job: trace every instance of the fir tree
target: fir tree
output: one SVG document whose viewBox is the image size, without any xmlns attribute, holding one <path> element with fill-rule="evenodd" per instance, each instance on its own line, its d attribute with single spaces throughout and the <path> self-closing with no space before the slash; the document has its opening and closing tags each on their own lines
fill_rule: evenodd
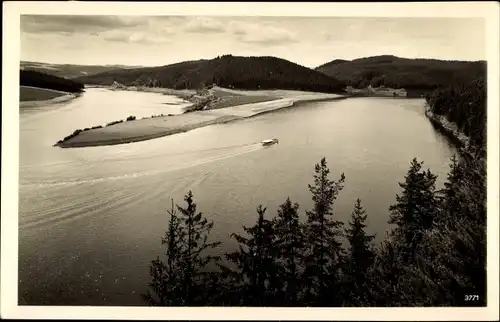
<svg viewBox="0 0 500 322">
<path fill-rule="evenodd" d="M 299 206 L 297 203 L 292 203 L 289 196 L 284 203 L 279 207 L 277 216 L 273 221 L 275 232 L 277 239 L 275 243 L 279 259 L 284 262 L 283 265 L 282 280 L 285 284 L 283 296 L 283 304 L 291 306 L 296 306 L 299 302 L 301 288 L 302 284 L 300 274 L 301 276 L 300 264 L 303 257 L 305 242 L 305 238 L 302 225 L 299 220 L 299 216 L 298 212 Z"/>
<path fill-rule="evenodd" d="M 444 184 L 444 189 L 438 191 L 437 196 L 439 200 L 440 208 L 439 216 L 436 217 L 436 225 L 443 226 L 458 218 L 455 217 L 460 214 L 461 210 L 460 200 L 460 196 L 463 191 L 463 187 L 459 186 L 462 184 L 464 173 L 463 168 L 459 165 L 459 161 L 454 153 L 451 158 L 450 169 L 447 176 L 447 180 Z"/>
<path fill-rule="evenodd" d="M 236 265 L 236 270 L 232 272 L 234 278 L 235 287 L 238 291 L 239 301 L 240 305 L 257 306 L 263 306 L 272 305 L 277 299 L 278 292 L 281 288 L 282 283 L 279 278 L 277 260 L 277 255 L 275 245 L 275 235 L 272 222 L 264 218 L 266 208 L 260 205 L 257 208 L 258 217 L 257 222 L 253 227 L 243 227 L 244 230 L 248 237 L 237 234 L 230 235 L 239 243 L 239 251 L 226 254 L 226 258 Z M 225 271 L 231 272 L 228 268 L 226 266 Z"/>
<path fill-rule="evenodd" d="M 183 200 L 187 203 L 187 208 L 177 207 L 180 214 L 180 219 L 185 228 L 184 252 L 182 254 L 182 261 L 184 293 L 186 297 L 187 305 L 191 305 L 197 303 L 197 297 L 203 294 L 203 286 L 207 275 L 203 270 L 210 262 L 219 260 L 219 257 L 210 256 L 206 256 L 202 253 L 207 250 L 218 246 L 221 242 L 208 242 L 208 237 L 210 232 L 213 227 L 213 222 L 208 222 L 201 212 L 197 212 L 197 206 L 193 200 L 193 195 L 190 190 Z"/>
<path fill-rule="evenodd" d="M 335 289 L 339 278 L 338 274 L 341 263 L 343 259 L 343 249 L 341 243 L 338 239 L 342 234 L 341 228 L 343 223 L 333 219 L 333 206 L 338 194 L 342 190 L 345 177 L 343 173 L 339 181 L 332 181 L 328 177 L 330 171 L 327 165 L 326 159 L 322 158 L 320 163 L 315 166 L 314 184 L 309 185 L 309 189 L 312 194 L 312 199 L 314 203 L 314 207 L 311 211 L 306 211 L 307 217 L 307 238 L 308 248 L 304 261 L 305 270 L 304 275 L 304 279 L 307 284 L 306 297 L 306 301 L 312 305 L 330 305 L 336 302 L 338 295 Z"/>
<path fill-rule="evenodd" d="M 156 296 L 155 298 L 150 292 L 141 295 L 147 304 L 152 305 L 159 306 L 163 305 L 168 306 L 183 305 L 182 288 L 181 290 L 182 281 L 180 280 L 181 274 L 180 268 L 181 264 L 183 248 L 182 241 L 184 237 L 184 231 L 180 226 L 180 222 L 174 207 L 174 203 L 172 199 L 172 206 L 169 212 L 170 217 L 167 231 L 161 241 L 163 245 L 166 245 L 166 263 L 160 260 L 159 257 L 151 262 L 150 269 L 150 274 L 153 280 L 148 284 Z"/>
<path fill-rule="evenodd" d="M 220 242 L 208 242 L 208 237 L 213 226 L 213 222 L 208 222 L 201 212 L 197 212 L 197 207 L 193 200 L 193 195 L 190 190 L 183 198 L 187 204 L 187 208 L 177 207 L 178 213 L 172 209 L 170 216 L 169 228 L 162 243 L 167 245 L 166 255 L 167 259 L 166 264 L 158 258 L 150 265 L 150 274 L 154 280 L 149 284 L 159 299 L 153 301 L 153 296 L 149 293 L 143 297 L 151 305 L 207 305 L 207 285 L 213 276 L 205 270 L 210 263 L 218 261 L 218 257 L 203 254 L 208 250 L 218 246 Z"/>
<path fill-rule="evenodd" d="M 406 260 L 413 260 L 416 248 L 420 244 L 424 232 L 432 227 L 437 210 L 437 199 L 435 193 L 435 182 L 437 177 L 428 170 L 423 172 L 422 167 L 423 162 L 419 162 L 414 158 L 405 178 L 405 182 L 399 184 L 402 189 L 402 194 L 396 196 L 397 203 L 389 207 L 391 213 L 388 223 L 397 225 L 392 234 L 399 236 L 400 240 L 405 246 L 405 256 Z"/>
<path fill-rule="evenodd" d="M 349 247 L 347 261 L 347 282 L 345 287 L 348 287 L 350 295 L 346 300 L 351 303 L 357 305 L 363 304 L 367 302 L 367 273 L 374 260 L 374 251 L 372 241 L 375 237 L 374 235 L 368 235 L 365 231 L 367 215 L 361 204 L 361 200 L 357 198 L 349 223 L 349 227 L 345 229 L 345 235 L 349 243 Z"/>
<path fill-rule="evenodd" d="M 413 297 L 426 305 L 481 306 L 486 304 L 486 235 L 485 226 L 486 210 L 485 206 L 486 200 L 484 161 L 479 156 L 475 155 L 475 147 L 469 147 L 462 151 L 460 159 L 453 158 L 445 189 L 441 191 L 441 208 L 445 218 L 430 230 L 425 233 L 421 248 L 417 254 L 417 272 L 419 276 L 411 281 L 413 285 L 419 285 Z M 464 297 L 455 294 L 476 294 L 480 297 L 473 301 L 465 301 Z"/>
<path fill-rule="evenodd" d="M 407 266 L 403 261 L 401 247 L 400 243 L 394 241 L 394 236 L 386 233 L 385 239 L 382 242 L 376 249 L 375 254 L 376 254 L 373 265 L 368 272 L 368 280 L 367 293 L 369 293 L 367 306 L 391 306 L 412 305 L 407 302 L 408 288 L 404 287 L 406 281 L 404 267 Z"/>
</svg>

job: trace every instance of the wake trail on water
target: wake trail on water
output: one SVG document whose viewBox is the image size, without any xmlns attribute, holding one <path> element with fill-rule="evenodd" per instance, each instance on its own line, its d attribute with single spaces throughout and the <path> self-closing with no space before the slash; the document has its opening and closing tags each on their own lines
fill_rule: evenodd
<svg viewBox="0 0 500 322">
<path fill-rule="evenodd" d="M 118 152 L 122 155 L 119 157 L 113 157 L 100 159 L 99 161 L 114 161 L 137 160 L 141 160 L 152 159 L 160 157 L 178 156 L 191 155 L 195 155 L 201 153 L 213 152 L 222 151 L 229 151 L 241 148 L 244 148 L 256 145 L 258 143 L 252 143 L 250 144 L 246 143 L 242 144 L 229 146 L 218 147 L 205 149 L 200 149 L 184 151 L 165 154 L 166 153 L 153 153 L 153 151 L 148 151 L 147 155 L 138 155 L 134 153 L 126 152 Z"/>
<path fill-rule="evenodd" d="M 92 224 L 92 217 L 113 216 L 117 216 L 125 210 L 142 209 L 147 209 L 147 207 L 141 204 L 150 205 L 152 201 L 157 201 L 173 195 L 174 193 L 183 194 L 191 186 L 196 185 L 213 176 L 215 172 L 209 171 L 210 172 L 193 173 L 185 175 L 172 185 L 165 186 L 150 184 L 144 185 L 138 188 L 134 187 L 124 190 L 116 190 L 116 188 L 106 191 L 101 191 L 99 195 L 93 195 L 89 198 L 89 194 L 81 195 L 77 195 L 69 202 L 67 198 L 62 200 L 59 204 L 48 205 L 40 209 L 34 211 L 21 213 L 19 220 L 19 227 L 24 230 L 29 229 L 39 229 L 45 227 L 69 222 L 75 220 L 86 218 L 90 218 L 90 227 Z M 136 212 L 139 217 L 143 210 Z"/>
<path fill-rule="evenodd" d="M 61 187 L 74 185 L 91 184 L 113 181 L 139 178 L 140 177 L 163 174 L 190 168 L 218 161 L 245 154 L 254 152 L 262 149 L 264 147 L 259 143 L 254 143 L 237 146 L 212 149 L 205 151 L 222 151 L 214 156 L 202 158 L 195 160 L 173 165 L 168 165 L 161 169 L 151 170 L 114 176 L 94 178 L 90 179 L 80 179 L 50 182 L 41 182 L 37 183 L 33 182 L 20 184 L 20 188 L 33 188 L 56 187 Z M 80 159 L 78 163 L 83 164 L 88 163 Z"/>
<path fill-rule="evenodd" d="M 47 106 L 40 106 L 26 107 L 20 110 L 20 114 L 21 118 L 19 122 L 28 124 L 35 121 L 39 121 L 41 119 L 53 116 L 55 114 L 62 114 L 80 107 L 77 101 L 70 100 L 57 103 Z"/>
</svg>

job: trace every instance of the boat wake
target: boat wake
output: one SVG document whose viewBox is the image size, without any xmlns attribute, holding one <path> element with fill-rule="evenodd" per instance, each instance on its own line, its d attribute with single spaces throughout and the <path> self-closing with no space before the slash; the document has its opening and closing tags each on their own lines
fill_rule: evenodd
<svg viewBox="0 0 500 322">
<path fill-rule="evenodd" d="M 156 170 L 149 170 L 112 176 L 84 179 L 61 180 L 50 182 L 51 181 L 21 183 L 19 188 L 30 189 L 36 189 L 50 187 L 63 187 L 76 185 L 91 184 L 121 180 L 134 179 L 146 176 L 158 175 L 195 167 L 223 160 L 237 156 L 257 151 L 263 148 L 262 143 L 254 143 L 244 145 L 206 150 L 205 151 L 213 152 L 216 151 L 216 155 L 201 157 L 195 160 L 176 164 L 162 166 L 162 168 L 158 168 L 158 164 L 163 165 L 164 163 L 162 159 L 164 159 L 166 155 L 157 155 L 158 162 L 155 162 Z M 130 161 L 137 161 L 140 157 Z M 74 175 L 75 171 L 72 172 Z M 189 153 L 194 153 L 194 151 Z"/>
</svg>

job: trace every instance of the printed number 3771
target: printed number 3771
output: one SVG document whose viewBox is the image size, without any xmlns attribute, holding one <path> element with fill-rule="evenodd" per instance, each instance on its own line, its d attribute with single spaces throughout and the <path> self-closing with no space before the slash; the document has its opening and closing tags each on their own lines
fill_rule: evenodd
<svg viewBox="0 0 500 322">
<path fill-rule="evenodd" d="M 465 295 L 465 301 L 475 301 L 479 300 L 479 295 Z"/>
</svg>

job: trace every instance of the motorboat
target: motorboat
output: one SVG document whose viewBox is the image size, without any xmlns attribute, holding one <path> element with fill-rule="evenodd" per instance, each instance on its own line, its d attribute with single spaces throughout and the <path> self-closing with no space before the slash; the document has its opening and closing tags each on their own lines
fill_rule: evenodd
<svg viewBox="0 0 500 322">
<path fill-rule="evenodd" d="M 261 142 L 263 146 L 267 146 L 279 143 L 279 140 L 275 138 L 274 139 L 270 139 L 261 141 Z"/>
</svg>

